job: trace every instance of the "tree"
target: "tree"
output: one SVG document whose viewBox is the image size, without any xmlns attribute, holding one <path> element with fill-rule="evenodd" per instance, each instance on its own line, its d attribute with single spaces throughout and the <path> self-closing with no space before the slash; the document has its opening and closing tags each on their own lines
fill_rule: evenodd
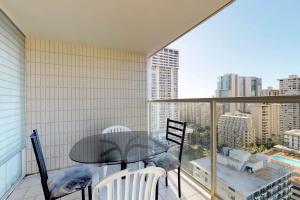
<svg viewBox="0 0 300 200">
<path fill-rule="evenodd" d="M 283 145 L 284 143 L 284 139 L 282 135 L 272 135 L 272 137 L 270 138 L 272 145 L 272 146 L 277 145 Z"/>
</svg>

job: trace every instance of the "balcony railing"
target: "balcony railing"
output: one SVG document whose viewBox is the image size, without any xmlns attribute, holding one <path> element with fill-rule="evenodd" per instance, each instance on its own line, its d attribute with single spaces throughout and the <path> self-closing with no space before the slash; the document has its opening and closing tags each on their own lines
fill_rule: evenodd
<svg viewBox="0 0 300 200">
<path fill-rule="evenodd" d="M 211 194 L 212 198 L 229 199 L 240 199 L 240 192 L 244 193 L 244 200 L 257 199 L 261 198 L 266 199 L 265 194 L 266 188 L 273 184 L 276 188 L 280 184 L 280 191 L 289 192 L 289 188 L 283 187 L 282 181 L 286 179 L 290 179 L 291 174 L 295 167 L 285 163 L 274 161 L 272 156 L 267 156 L 267 154 L 254 154 L 253 152 L 247 154 L 250 148 L 247 144 L 256 146 L 258 141 L 257 136 L 258 132 L 253 133 L 255 138 L 248 137 L 243 138 L 243 145 L 239 146 L 238 138 L 229 134 L 224 136 L 218 135 L 218 127 L 220 116 L 224 115 L 224 111 L 227 105 L 235 104 L 236 111 L 241 111 L 245 114 L 251 114 L 247 108 L 251 109 L 253 105 L 281 105 L 278 107 L 274 106 L 273 118 L 272 119 L 274 123 L 274 116 L 280 118 L 276 120 L 281 123 L 275 125 L 279 130 L 283 130 L 281 124 L 284 116 L 282 112 L 283 105 L 297 105 L 293 112 L 299 115 L 300 111 L 300 96 L 263 96 L 259 97 L 237 97 L 215 98 L 199 98 L 177 99 L 161 99 L 148 101 L 148 128 L 149 132 L 156 132 L 163 135 L 164 120 L 168 117 L 188 122 L 188 127 L 197 124 L 195 121 L 202 123 L 202 127 L 195 126 L 191 128 L 191 133 L 187 135 L 186 154 L 187 157 L 193 157 L 194 151 L 189 150 L 195 148 L 201 148 L 201 152 L 195 153 L 200 159 L 196 160 L 186 159 L 187 163 L 183 163 L 183 168 L 187 175 L 197 182 Z M 235 151 L 244 155 L 235 155 L 242 160 L 235 161 L 232 156 L 226 155 L 225 151 L 228 146 L 232 155 L 236 149 L 242 151 Z M 254 194 L 250 193 L 253 182 L 260 178 L 266 182 L 257 188 L 253 188 Z M 234 181 L 238 183 L 243 180 L 234 180 L 240 176 L 245 179 L 248 181 L 240 183 L 241 192 L 233 187 Z M 228 175 L 235 175 L 238 177 L 232 177 L 232 181 L 227 182 L 222 179 L 227 179 L 226 174 L 220 174 L 227 170 L 232 170 Z M 261 137 L 261 140 L 274 140 L 272 132 L 268 129 L 270 134 Z M 236 127 L 226 127 L 228 132 L 236 132 Z M 233 142 L 224 146 L 220 141 L 222 139 Z M 268 147 L 266 151 L 258 150 L 261 152 L 272 152 L 274 148 Z M 197 127 L 200 131 L 200 140 L 195 133 Z M 253 122 L 253 115 L 251 121 L 251 123 L 259 123 L 260 118 Z M 300 116 L 294 120 L 300 125 Z M 235 121 L 225 123 L 235 126 Z M 276 137 L 283 137 L 283 132 L 280 132 Z M 226 194 L 220 191 L 226 187 Z M 249 160 L 241 162 L 246 156 Z M 260 113 L 265 116 L 266 111 Z M 249 126 L 249 122 L 245 122 L 246 126 Z M 247 173 L 249 176 L 249 180 L 247 180 Z M 270 116 L 271 111 L 267 111 Z M 264 127 L 266 122 L 262 122 Z M 241 126 L 239 131 L 243 131 Z M 258 171 L 255 167 L 259 167 Z M 275 195 L 271 195 L 276 199 Z"/>
</svg>

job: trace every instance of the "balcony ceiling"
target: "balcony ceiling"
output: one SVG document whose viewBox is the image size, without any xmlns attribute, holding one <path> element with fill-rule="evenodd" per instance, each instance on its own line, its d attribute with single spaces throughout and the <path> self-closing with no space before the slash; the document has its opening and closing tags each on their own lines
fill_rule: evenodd
<svg viewBox="0 0 300 200">
<path fill-rule="evenodd" d="M 43 38 L 87 44 L 99 47 L 116 48 L 145 54 L 149 56 L 167 45 L 233 1 L 234 0 L 0 0 L 0 6 L 4 11 L 18 26 L 27 36 L 35 36 Z"/>
</svg>

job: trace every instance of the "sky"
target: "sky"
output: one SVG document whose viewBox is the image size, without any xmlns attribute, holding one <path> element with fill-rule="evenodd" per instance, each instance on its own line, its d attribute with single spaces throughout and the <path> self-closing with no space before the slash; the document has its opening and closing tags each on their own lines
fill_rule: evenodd
<svg viewBox="0 0 300 200">
<path fill-rule="evenodd" d="M 179 65 L 179 98 L 204 97 L 210 97 L 214 95 L 217 85 L 217 77 L 226 73 L 234 73 L 245 76 L 256 76 L 262 78 L 262 87 L 265 88 L 272 86 L 278 89 L 278 78 L 284 78 L 291 74 L 300 75 L 300 0 L 236 0 L 235 2 L 188 33 L 171 44 L 169 47 L 180 50 Z"/>
</svg>

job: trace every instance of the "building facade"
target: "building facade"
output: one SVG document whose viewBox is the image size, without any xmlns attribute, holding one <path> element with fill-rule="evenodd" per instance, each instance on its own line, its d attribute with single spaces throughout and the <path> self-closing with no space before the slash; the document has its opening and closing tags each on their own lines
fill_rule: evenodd
<svg viewBox="0 0 300 200">
<path fill-rule="evenodd" d="M 282 132 L 283 132 L 294 129 L 300 129 L 300 103 L 296 104 L 282 104 L 281 109 L 281 128 Z M 279 89 L 280 95 L 284 96 L 299 95 L 300 95 L 300 78 L 296 75 L 291 75 L 287 78 L 279 79 Z"/>
<path fill-rule="evenodd" d="M 289 148 L 296 150 L 300 150 L 300 129 L 293 129 L 295 130 L 286 131 L 284 134 L 284 145 Z"/>
<path fill-rule="evenodd" d="M 279 96 L 279 92 L 280 93 L 278 89 L 274 89 L 273 87 L 269 87 L 266 89 L 262 89 L 261 94 L 261 96 Z"/>
<path fill-rule="evenodd" d="M 250 111 L 252 114 L 254 127 L 256 132 L 256 143 L 261 144 L 269 144 L 273 140 L 278 139 L 280 138 L 277 138 L 282 136 L 280 128 L 280 119 L 281 105 L 279 104 L 269 104 L 265 103 L 267 104 L 251 104 L 250 107 Z M 261 96 L 279 96 L 279 90 L 275 89 L 271 87 L 266 88 L 268 89 L 263 89 L 261 92 Z"/>
<path fill-rule="evenodd" d="M 299 174 L 297 174 L 293 176 L 292 179 L 292 185 L 293 185 L 291 189 L 291 195 L 290 199 L 293 200 L 299 200 L 300 198 L 300 179 Z"/>
<path fill-rule="evenodd" d="M 149 64 L 151 68 L 151 99 L 174 99 L 178 98 L 178 80 L 179 58 L 179 51 L 174 49 L 164 48 L 157 53 L 151 57 Z M 178 113 L 176 104 L 156 104 L 152 106 L 151 121 L 151 130 L 157 131 L 164 130 L 166 125 L 166 120 L 169 116 L 169 118 L 178 118 Z"/>
<path fill-rule="evenodd" d="M 239 148 L 251 145 L 255 142 L 255 132 L 252 120 L 252 118 L 251 114 L 247 114 L 236 112 L 234 113 L 227 113 L 223 115 L 221 115 L 218 121 L 218 129 L 217 127 L 218 133 L 218 145 L 221 146 L 226 146 L 234 148 L 238 147 Z"/>
<path fill-rule="evenodd" d="M 280 135 L 280 104 L 254 104 L 252 105 L 251 106 L 251 111 L 253 119 L 253 123 L 256 135 L 256 143 L 261 144 L 269 144 L 274 137 L 279 137 Z"/>
<path fill-rule="evenodd" d="M 210 126 L 210 105 L 207 103 L 181 103 L 179 107 L 180 115 L 180 119 L 189 123 L 190 124 L 196 124 L 200 127 L 204 128 L 208 126 Z"/>
<path fill-rule="evenodd" d="M 217 86 L 216 95 L 218 97 L 238 97 L 257 96 L 261 96 L 262 82 L 261 78 L 255 77 L 244 76 L 240 76 L 236 74 L 226 74 L 219 77 Z M 247 104 L 241 103 L 237 104 L 224 104 L 224 108 L 223 111 L 226 112 L 233 112 L 235 111 L 248 112 L 248 108 Z"/>
</svg>

